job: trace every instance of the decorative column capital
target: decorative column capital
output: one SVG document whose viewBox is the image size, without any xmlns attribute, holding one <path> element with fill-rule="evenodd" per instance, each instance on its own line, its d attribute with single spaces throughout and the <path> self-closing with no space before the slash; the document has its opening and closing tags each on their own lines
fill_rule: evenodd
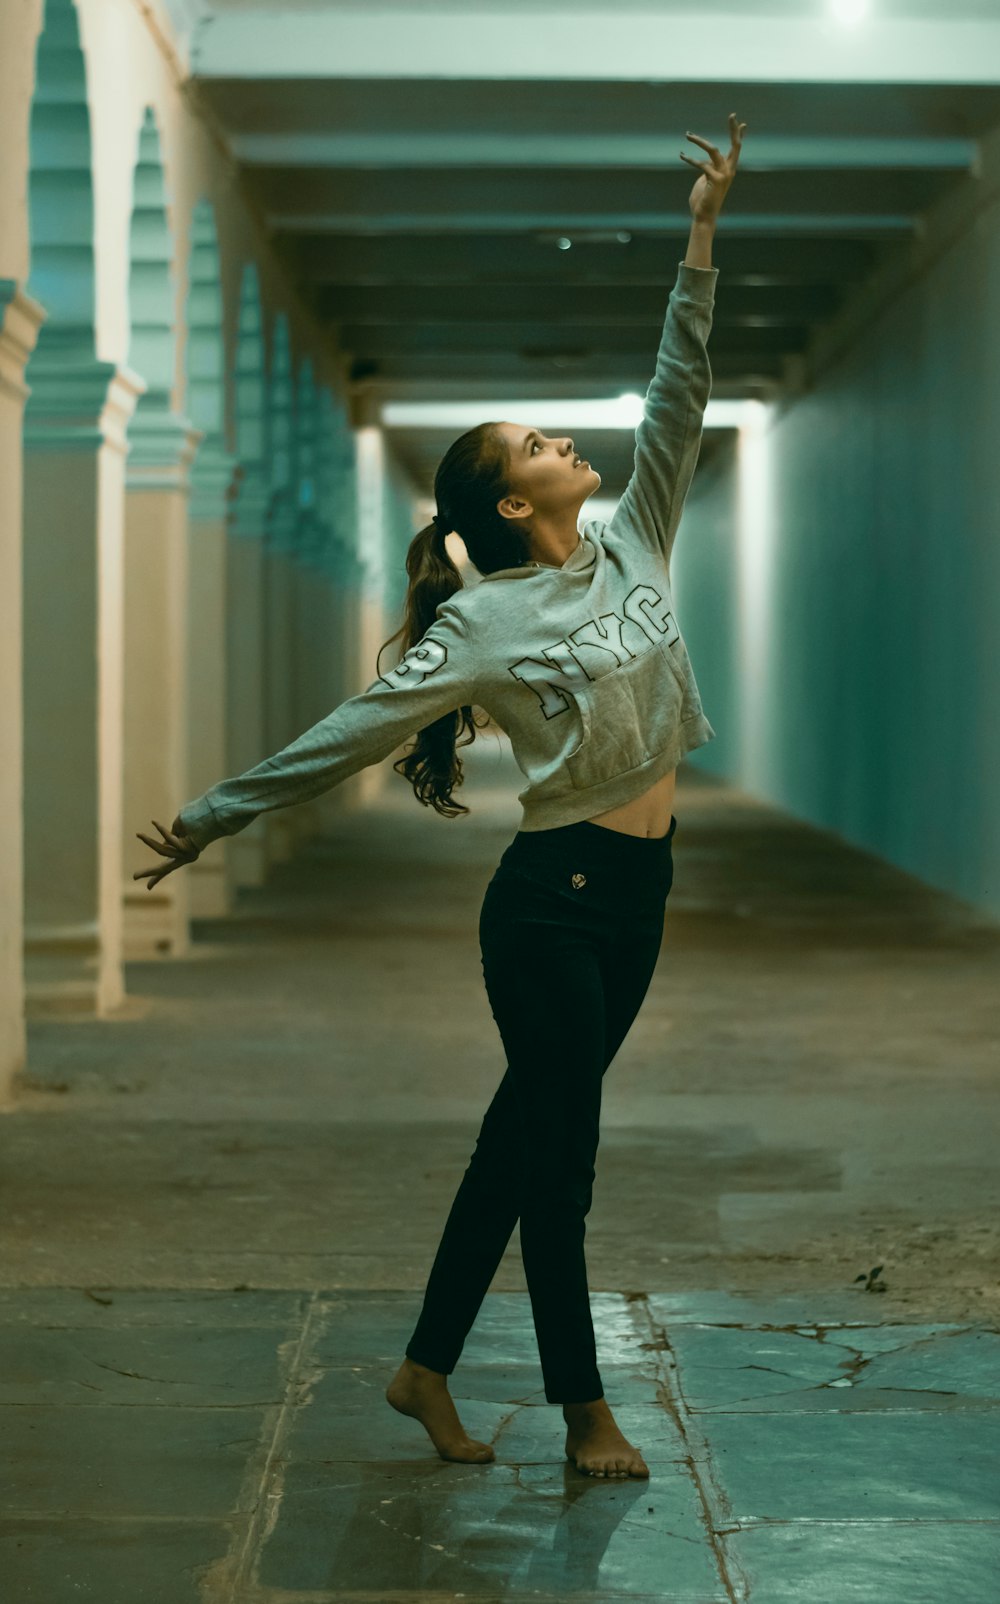
<svg viewBox="0 0 1000 1604">
<path fill-rule="evenodd" d="M 236 492 L 230 519 L 229 532 L 234 538 L 264 540 L 270 499 L 270 486 L 264 460 L 259 458 L 250 458 L 238 463 Z"/>
<path fill-rule="evenodd" d="M 129 448 L 125 483 L 127 491 L 177 489 L 188 490 L 191 466 L 204 435 L 203 431 L 196 429 L 188 419 L 170 411 L 146 410 L 139 408 L 132 420 L 128 435 Z"/>
<path fill-rule="evenodd" d="M 97 359 L 92 348 L 92 332 L 84 326 L 47 325 L 41 331 L 38 344 L 27 366 L 29 394 L 25 407 L 24 446 L 28 452 L 95 452 L 106 444 L 125 455 L 127 449 L 126 432 L 135 407 L 146 386 L 141 376 L 126 366 Z"/>
<path fill-rule="evenodd" d="M 21 402 L 25 402 L 31 391 L 24 381 L 25 366 L 35 346 L 40 328 L 47 315 L 46 308 L 22 289 L 18 281 L 0 278 L 0 393 Z"/>
<path fill-rule="evenodd" d="M 226 448 L 224 437 L 218 433 L 210 433 L 205 436 L 199 449 L 191 473 L 190 519 L 215 520 L 227 517 L 229 499 L 233 489 L 237 460 L 236 456 Z"/>
<path fill-rule="evenodd" d="M 272 490 L 268 507 L 265 536 L 265 546 L 268 551 L 290 555 L 295 555 L 299 513 L 292 485 L 286 483 Z"/>
</svg>

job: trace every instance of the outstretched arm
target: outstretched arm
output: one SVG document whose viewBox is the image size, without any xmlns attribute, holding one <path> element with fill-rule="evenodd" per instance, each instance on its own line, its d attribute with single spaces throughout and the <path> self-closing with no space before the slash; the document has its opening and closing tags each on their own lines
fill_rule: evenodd
<svg viewBox="0 0 1000 1604">
<path fill-rule="evenodd" d="M 237 777 L 222 780 L 198 798 L 182 805 L 170 834 L 183 836 L 197 852 L 220 836 L 238 833 L 260 813 L 315 798 L 360 770 L 388 756 L 408 736 L 452 711 L 474 702 L 475 680 L 473 644 L 463 611 L 449 600 L 440 605 L 436 618 L 423 637 L 406 652 L 395 667 L 372 682 L 364 692 L 346 700 L 281 751 Z"/>
<path fill-rule="evenodd" d="M 718 269 L 712 266 L 711 255 L 717 216 L 736 171 L 745 127 L 731 114 L 732 147 L 725 159 L 714 146 L 694 135 L 688 135 L 711 154 L 712 162 L 695 162 L 682 151 L 682 158 L 702 170 L 689 199 L 692 223 L 686 256 L 679 265 L 677 281 L 670 296 L 654 374 L 646 396 L 644 414 L 637 429 L 633 472 L 626 490 L 610 522 L 613 528 L 658 552 L 667 565 L 700 450 L 703 418 L 711 390 L 711 370 L 706 346 L 711 328 Z"/>
</svg>

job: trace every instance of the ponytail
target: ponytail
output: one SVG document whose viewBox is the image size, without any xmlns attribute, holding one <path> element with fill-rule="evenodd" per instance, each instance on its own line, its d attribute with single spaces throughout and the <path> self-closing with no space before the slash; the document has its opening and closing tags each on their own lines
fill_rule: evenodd
<svg viewBox="0 0 1000 1604">
<path fill-rule="evenodd" d="M 447 818 L 470 812 L 467 806 L 455 800 L 452 793 L 465 779 L 456 747 L 470 744 L 476 736 L 472 705 L 447 713 L 418 732 L 414 747 L 392 765 L 394 770 L 410 782 L 419 801 Z M 407 552 L 406 566 L 410 581 L 406 597 L 402 627 L 379 649 L 379 657 L 387 645 L 403 636 L 402 656 L 429 630 L 440 604 L 465 586 L 460 574 L 447 549 L 444 520 L 434 519 L 414 537 Z M 464 732 L 468 732 L 464 741 L 457 738 Z"/>
<path fill-rule="evenodd" d="M 483 574 L 525 564 L 530 558 L 528 537 L 499 513 L 496 505 L 509 491 L 509 449 L 503 433 L 492 423 L 479 424 L 451 445 L 434 476 L 438 509 L 445 507 L 450 517 L 441 512 L 412 539 L 405 558 L 409 582 L 402 626 L 379 648 L 379 658 L 385 647 L 402 637 L 402 655 L 422 638 L 434 621 L 439 605 L 464 587 L 464 581 L 447 548 L 446 535 L 455 528 L 474 566 Z M 414 747 L 392 765 L 411 784 L 419 802 L 450 818 L 471 811 L 452 796 L 465 779 L 457 747 L 470 745 L 478 728 L 471 705 L 463 705 L 418 731 Z"/>
</svg>

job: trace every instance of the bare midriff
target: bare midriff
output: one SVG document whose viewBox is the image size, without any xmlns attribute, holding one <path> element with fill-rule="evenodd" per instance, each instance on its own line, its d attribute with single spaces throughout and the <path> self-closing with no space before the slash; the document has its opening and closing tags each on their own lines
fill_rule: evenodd
<svg viewBox="0 0 1000 1604">
<path fill-rule="evenodd" d="M 646 837 L 661 837 L 669 833 L 675 789 L 676 769 L 663 775 L 645 792 L 627 803 L 594 816 L 590 822 L 628 834 Z"/>
</svg>

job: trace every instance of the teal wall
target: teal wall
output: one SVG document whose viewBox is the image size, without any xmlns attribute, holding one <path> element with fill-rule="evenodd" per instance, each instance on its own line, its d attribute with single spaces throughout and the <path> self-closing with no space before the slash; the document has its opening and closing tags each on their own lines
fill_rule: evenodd
<svg viewBox="0 0 1000 1604">
<path fill-rule="evenodd" d="M 685 761 L 725 779 L 737 773 L 740 757 L 740 722 L 737 631 L 739 611 L 736 559 L 736 478 L 733 470 L 734 442 L 728 435 L 719 462 L 713 462 L 711 471 L 696 471 L 697 511 L 692 508 L 694 488 L 683 516 L 671 565 L 671 579 L 677 618 L 690 653 L 707 716 L 716 732 L 714 739 Z"/>
<path fill-rule="evenodd" d="M 735 435 L 718 466 L 696 475 L 677 537 L 671 571 L 678 614 L 717 740 L 688 760 L 938 886 L 1000 918 L 1000 397 L 1000 208 L 906 289 L 804 393 L 771 415 L 771 427 L 751 442 Z"/>
</svg>

